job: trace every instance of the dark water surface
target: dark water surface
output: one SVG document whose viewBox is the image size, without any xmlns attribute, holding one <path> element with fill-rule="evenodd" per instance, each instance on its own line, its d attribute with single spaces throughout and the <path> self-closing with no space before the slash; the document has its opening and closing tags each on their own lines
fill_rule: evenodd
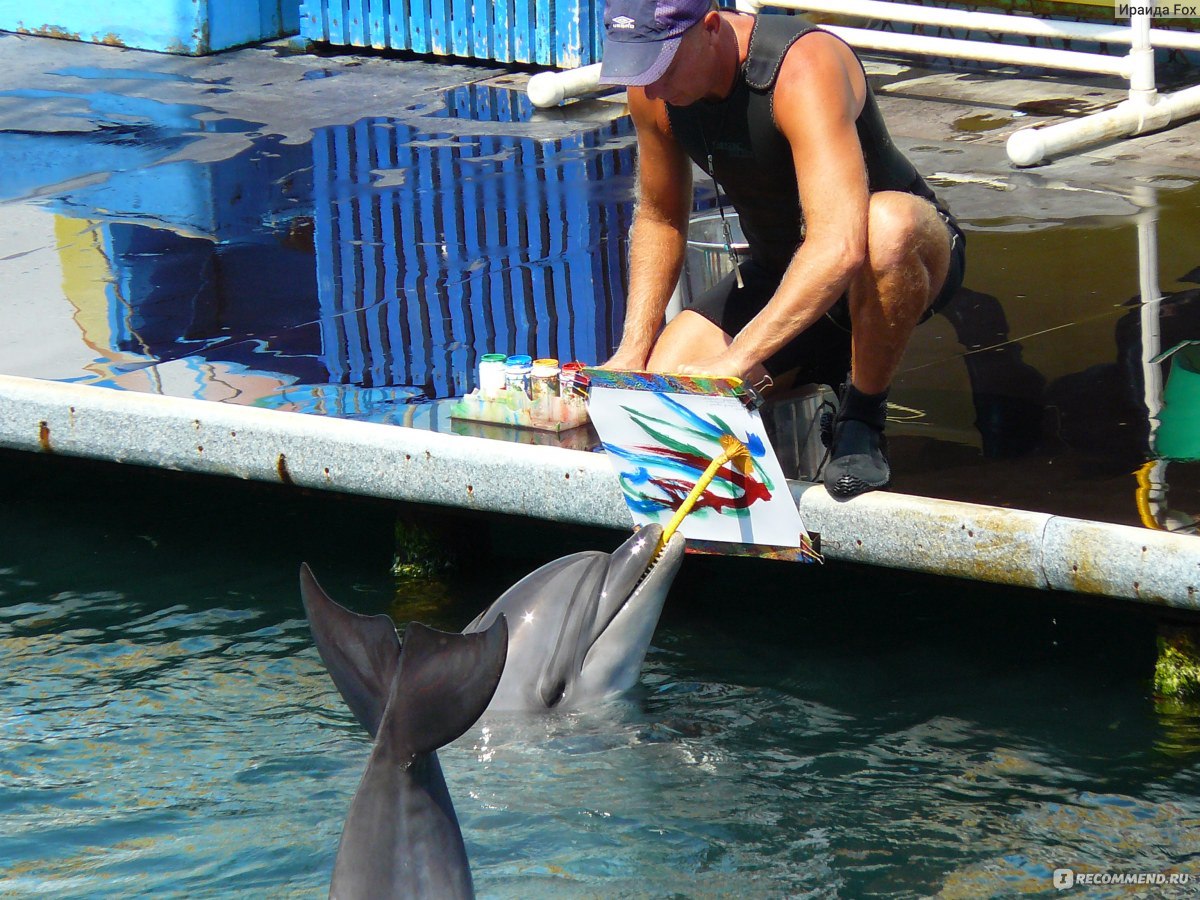
<svg viewBox="0 0 1200 900">
<path fill-rule="evenodd" d="M 668 896 L 955 897 L 1054 895 L 1054 870 L 1200 874 L 1200 713 L 1154 700 L 1149 688 L 1157 624 L 1146 610 L 835 565 L 800 568 L 758 561 L 688 558 L 672 592 L 638 691 L 625 702 L 584 714 L 487 718 L 441 755 L 483 897 Z M 0 474 L 0 894 L 56 896 L 322 896 L 327 889 L 340 828 L 370 748 L 321 667 L 301 614 L 296 567 L 307 559 L 333 595 L 356 608 L 457 629 L 519 576 L 549 558 L 584 547 L 612 548 L 619 534 L 470 518 L 451 523 L 458 562 L 439 583 L 398 586 L 390 571 L 397 509 L 383 503 L 6 452 Z M 408 509 L 406 520 L 438 524 L 440 515 Z M 1126 896 L 1115 888 L 1086 896 Z"/>
</svg>

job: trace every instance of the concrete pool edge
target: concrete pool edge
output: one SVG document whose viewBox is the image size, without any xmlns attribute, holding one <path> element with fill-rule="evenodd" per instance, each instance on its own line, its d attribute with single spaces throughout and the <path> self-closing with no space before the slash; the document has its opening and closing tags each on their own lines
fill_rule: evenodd
<svg viewBox="0 0 1200 900">
<path fill-rule="evenodd" d="M 0 375 L 0 447 L 83 457 L 391 499 L 621 529 L 633 524 L 604 455 L 244 406 Z M 807 527 L 821 535 L 823 554 L 831 559 L 1030 588 L 1093 594 L 1188 610 L 1200 609 L 1200 540 L 1192 536 L 1032 512 L 886 492 L 866 494 L 849 502 L 835 502 L 819 485 L 790 483 Z"/>
</svg>

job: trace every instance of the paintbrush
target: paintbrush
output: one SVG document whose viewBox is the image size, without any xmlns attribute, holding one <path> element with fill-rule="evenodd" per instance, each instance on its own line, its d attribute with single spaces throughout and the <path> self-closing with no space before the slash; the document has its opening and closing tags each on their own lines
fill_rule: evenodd
<svg viewBox="0 0 1200 900">
<path fill-rule="evenodd" d="M 663 531 L 659 546 L 661 550 L 666 544 L 721 468 L 732 461 L 735 467 L 744 474 L 749 474 L 754 463 L 747 447 L 733 435 L 723 434 L 719 440 L 724 451 L 712 460 L 666 526 Z"/>
</svg>

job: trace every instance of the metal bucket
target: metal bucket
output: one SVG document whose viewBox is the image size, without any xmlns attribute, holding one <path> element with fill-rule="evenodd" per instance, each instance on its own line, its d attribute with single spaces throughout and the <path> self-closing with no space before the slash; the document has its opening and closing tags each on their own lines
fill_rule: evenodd
<svg viewBox="0 0 1200 900">
<path fill-rule="evenodd" d="M 822 400 L 832 398 L 832 393 L 817 385 L 797 385 L 780 396 L 773 397 L 762 407 L 761 414 L 773 447 L 786 477 L 804 480 L 813 480 L 824 456 L 825 449 L 820 437 L 818 421 Z M 733 265 L 726 245 L 721 211 L 707 211 L 692 217 L 689 225 L 684 268 L 668 309 L 668 320 L 682 309 L 686 301 L 701 294 L 731 272 Z M 748 256 L 749 249 L 736 212 L 726 210 L 725 216 L 733 240 L 731 246 L 740 262 Z"/>
<path fill-rule="evenodd" d="M 668 320 L 680 311 L 688 300 L 702 293 L 732 271 L 732 265 L 726 248 L 720 211 L 707 211 L 693 216 L 689 223 L 688 236 L 683 270 L 669 305 L 667 316 Z M 732 248 L 740 261 L 748 255 L 748 248 L 736 211 L 728 210 L 725 214 L 733 240 Z"/>
</svg>

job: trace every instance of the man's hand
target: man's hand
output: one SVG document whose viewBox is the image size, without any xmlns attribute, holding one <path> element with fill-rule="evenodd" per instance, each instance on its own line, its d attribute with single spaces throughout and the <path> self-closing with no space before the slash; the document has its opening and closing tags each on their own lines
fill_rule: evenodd
<svg viewBox="0 0 1200 900">
<path fill-rule="evenodd" d="M 727 352 L 675 367 L 675 374 L 745 378 L 745 373 L 740 362 Z"/>
<path fill-rule="evenodd" d="M 603 369 L 641 371 L 646 369 L 647 354 L 618 349 L 612 357 L 598 367 Z"/>
</svg>

